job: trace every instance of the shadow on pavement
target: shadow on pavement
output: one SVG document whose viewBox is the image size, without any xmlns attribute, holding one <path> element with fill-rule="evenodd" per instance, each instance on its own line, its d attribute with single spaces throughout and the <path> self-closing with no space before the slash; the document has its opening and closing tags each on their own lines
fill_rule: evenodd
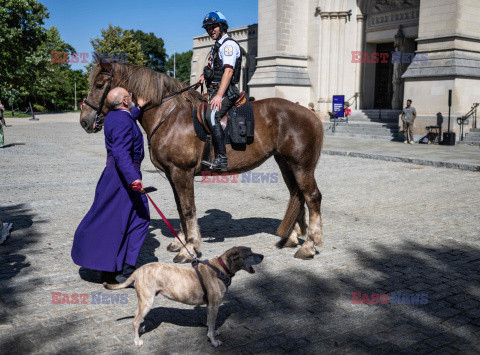
<svg viewBox="0 0 480 355">
<path fill-rule="evenodd" d="M 208 214 L 198 219 L 198 222 L 204 243 L 215 243 L 224 241 L 225 238 L 237 238 L 244 237 L 261 233 L 266 233 L 274 235 L 281 221 L 282 220 L 271 218 L 252 217 L 239 219 L 233 219 L 230 213 L 216 209 L 210 209 L 205 212 Z M 159 228 L 164 236 L 171 238 L 175 238 L 161 218 L 151 219 L 150 226 L 155 229 Z M 176 219 L 169 219 L 169 221 L 178 233 L 180 223 L 178 218 Z"/>
<path fill-rule="evenodd" d="M 22 294 L 28 293 L 29 290 L 34 290 L 41 281 L 36 279 L 35 283 L 21 282 L 17 282 L 15 278 L 21 271 L 24 277 L 30 272 L 30 262 L 28 262 L 24 251 L 38 243 L 40 235 L 33 224 L 33 219 L 35 215 L 26 204 L 18 204 L 13 206 L 2 207 L 0 211 L 0 219 L 4 222 L 10 222 L 14 224 L 10 237 L 0 246 L 0 324 L 8 323 L 7 308 L 10 312 L 13 308 L 21 308 L 21 302 L 18 298 Z"/>
<path fill-rule="evenodd" d="M 252 282 L 248 281 L 240 287 L 233 287 L 224 300 L 230 304 L 225 311 L 231 313 L 221 337 L 225 341 L 223 350 L 262 351 L 274 352 L 297 351 L 303 353 L 334 352 L 376 352 L 385 353 L 396 352 L 425 353 L 440 350 L 450 352 L 480 349 L 480 289 L 479 285 L 480 249 L 460 244 L 446 246 L 428 247 L 415 243 L 406 242 L 401 247 L 391 250 L 379 244 L 371 251 L 352 250 L 354 267 L 347 266 L 335 272 L 333 277 L 323 277 L 316 271 L 289 269 L 266 272 L 259 267 L 257 275 L 263 275 Z M 352 304 L 352 295 L 355 291 L 366 295 L 371 299 L 372 294 L 389 294 L 388 304 Z M 421 304 L 414 294 L 427 294 L 427 304 Z M 244 327 L 235 326 L 236 322 L 243 323 Z"/>
</svg>

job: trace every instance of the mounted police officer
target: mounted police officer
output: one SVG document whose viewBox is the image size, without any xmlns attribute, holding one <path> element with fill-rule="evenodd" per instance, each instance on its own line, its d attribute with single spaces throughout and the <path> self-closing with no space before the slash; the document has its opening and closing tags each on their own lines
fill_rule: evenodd
<svg viewBox="0 0 480 355">
<path fill-rule="evenodd" d="M 232 108 L 240 94 L 236 86 L 239 82 L 240 76 L 242 56 L 240 47 L 237 42 L 227 35 L 228 24 L 224 15 L 217 11 L 208 13 L 205 17 L 203 23 L 203 27 L 215 42 L 211 50 L 207 65 L 204 69 L 204 74 L 200 77 L 199 82 L 206 82 L 210 103 L 207 113 L 207 123 L 210 129 L 215 153 L 215 158 L 212 164 L 206 161 L 202 161 L 203 165 L 211 166 L 212 170 L 227 171 L 227 161 L 225 141 L 225 135 L 220 123 L 221 118 Z"/>
</svg>

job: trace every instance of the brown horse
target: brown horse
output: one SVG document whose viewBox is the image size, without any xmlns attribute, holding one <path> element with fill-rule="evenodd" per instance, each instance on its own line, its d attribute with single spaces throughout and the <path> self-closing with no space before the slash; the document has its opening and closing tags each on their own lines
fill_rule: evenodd
<svg viewBox="0 0 480 355">
<path fill-rule="evenodd" d="M 194 193 L 194 176 L 201 175 L 201 160 L 205 143 L 195 136 L 192 120 L 192 105 L 198 101 L 200 94 L 195 91 L 188 91 L 160 104 L 163 98 L 182 89 L 183 85 L 177 80 L 144 67 L 128 64 L 100 63 L 93 70 L 90 77 L 90 91 L 86 100 L 90 106 L 85 105 L 80 117 L 81 126 L 89 133 L 98 131 L 94 126 L 96 112 L 108 112 L 103 99 L 106 91 L 114 87 L 120 86 L 133 93 L 134 98 L 140 97 L 149 102 L 149 106 L 161 104 L 145 112 L 141 120 L 141 124 L 151 141 L 150 158 L 153 164 L 164 172 L 172 187 L 180 219 L 180 228 L 179 235 L 186 243 L 188 249 L 199 254 L 201 243 L 201 238 L 197 221 Z M 299 244 L 298 237 L 307 233 L 307 226 L 305 222 L 305 202 L 309 211 L 308 237 L 299 250 L 295 253 L 295 257 L 303 259 L 313 258 L 316 252 L 315 247 L 323 244 L 321 212 L 321 195 L 314 176 L 314 171 L 321 152 L 324 131 L 322 122 L 308 109 L 281 98 L 272 98 L 252 102 L 255 118 L 255 131 L 254 142 L 246 147 L 246 151 L 236 151 L 227 146 L 228 166 L 228 173 L 239 173 L 255 169 L 273 155 L 278 164 L 285 182 L 290 192 L 290 198 L 285 215 L 277 231 L 282 240 L 278 243 L 279 247 L 295 247 Z M 192 259 L 176 240 L 167 247 L 168 251 L 180 252 L 174 257 L 174 262 L 187 262 Z M 155 128 L 163 118 L 165 122 L 154 132 Z"/>
</svg>

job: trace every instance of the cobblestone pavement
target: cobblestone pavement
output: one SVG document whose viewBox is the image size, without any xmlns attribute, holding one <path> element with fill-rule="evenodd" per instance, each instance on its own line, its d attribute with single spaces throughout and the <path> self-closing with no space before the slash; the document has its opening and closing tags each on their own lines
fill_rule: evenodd
<svg viewBox="0 0 480 355">
<path fill-rule="evenodd" d="M 274 233 L 286 208 L 288 193 L 283 181 L 266 183 L 240 183 L 207 184 L 196 178 L 196 200 L 205 258 L 211 258 L 236 245 L 245 245 L 266 256 L 254 275 L 241 272 L 236 276 L 219 312 L 218 323 L 223 344 L 215 350 L 207 341 L 205 307 L 196 308 L 157 298 L 146 320 L 141 353 L 371 353 L 388 352 L 427 353 L 480 352 L 480 315 L 479 176 L 476 172 L 339 156 L 323 155 L 315 173 L 323 196 L 324 244 L 312 262 L 293 259 L 293 249 L 278 250 Z M 134 289 L 107 291 L 100 285 L 97 273 L 79 268 L 69 259 L 74 231 L 92 203 L 95 185 L 105 163 L 103 134 L 87 135 L 77 122 L 77 115 L 41 116 L 39 123 L 11 118 L 5 131 L 7 144 L 20 143 L 1 149 L 0 219 L 15 223 L 14 231 L 0 251 L 0 353 L 107 352 L 135 353 L 131 322 L 137 303 Z M 154 261 L 171 262 L 174 255 L 165 250 L 172 236 L 152 208 L 152 223 L 138 264 Z M 177 228 L 178 219 L 172 193 L 166 180 L 156 173 L 147 158 L 143 168 L 145 185 L 155 185 L 160 190 L 150 195 Z M 377 294 L 389 294 L 386 304 L 353 304 L 352 297 L 363 299 L 363 293 L 375 300 Z M 72 300 L 71 294 L 88 294 L 87 304 L 52 304 L 52 293 L 62 301 Z M 271 159 L 254 172 L 280 174 L 275 162 Z"/>
</svg>

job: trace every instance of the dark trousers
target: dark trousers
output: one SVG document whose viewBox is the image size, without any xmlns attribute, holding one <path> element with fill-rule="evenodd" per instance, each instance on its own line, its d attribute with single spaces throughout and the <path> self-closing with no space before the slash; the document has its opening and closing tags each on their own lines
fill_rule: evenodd
<svg viewBox="0 0 480 355">
<path fill-rule="evenodd" d="M 232 100 L 227 96 L 229 95 L 224 95 L 222 102 L 221 110 L 215 111 L 214 116 L 215 124 L 219 124 L 221 119 L 225 116 L 228 111 L 234 106 L 236 98 Z M 208 105 L 206 117 L 207 119 L 207 123 L 211 128 L 212 124 L 212 119 L 211 121 L 212 111 L 210 105 Z M 218 89 L 214 90 L 208 90 L 209 96 L 210 101 L 214 98 L 218 91 Z"/>
</svg>

